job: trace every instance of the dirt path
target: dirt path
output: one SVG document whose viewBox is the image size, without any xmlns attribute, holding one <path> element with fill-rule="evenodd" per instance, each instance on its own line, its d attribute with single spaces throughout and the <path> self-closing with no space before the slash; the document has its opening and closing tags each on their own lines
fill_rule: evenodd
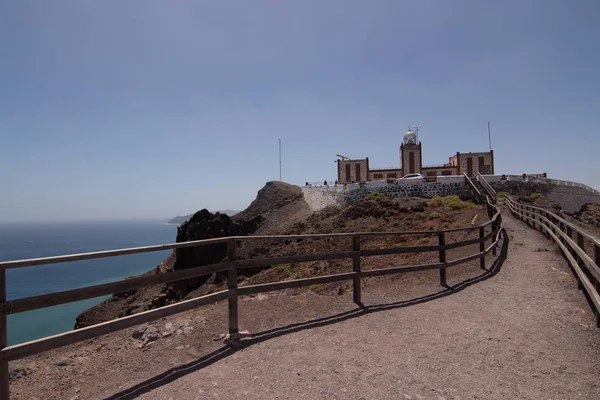
<svg viewBox="0 0 600 400">
<path fill-rule="evenodd" d="M 229 356 L 142 395 L 143 399 L 196 399 L 211 398 L 234 399 L 262 398 L 269 399 L 374 399 L 391 398 L 398 399 L 600 399 L 600 331 L 595 328 L 592 314 L 562 258 L 541 235 L 505 213 L 505 224 L 509 237 L 509 257 L 496 275 L 452 295 L 408 307 L 402 307 L 364 314 L 335 323 L 289 333 L 253 344 Z M 371 294 L 364 303 L 382 301 L 382 295 Z M 392 300 L 389 294 L 384 302 Z"/>
<path fill-rule="evenodd" d="M 16 378 L 10 384 L 13 399 L 298 399 L 600 399 L 600 330 L 596 329 L 593 315 L 564 260 L 544 237 L 504 212 L 504 223 L 509 239 L 505 244 L 509 257 L 486 272 L 480 269 L 477 262 L 448 270 L 448 281 L 453 290 L 440 288 L 437 270 L 367 280 L 363 286 L 363 300 L 366 310 L 355 307 L 348 292 L 337 295 L 316 295 L 310 291 L 264 294 L 240 299 L 240 325 L 252 333 L 242 349 L 235 351 L 212 339 L 226 331 L 226 302 L 185 313 L 151 324 L 145 332 L 140 328 L 127 330 L 11 363 Z"/>
</svg>

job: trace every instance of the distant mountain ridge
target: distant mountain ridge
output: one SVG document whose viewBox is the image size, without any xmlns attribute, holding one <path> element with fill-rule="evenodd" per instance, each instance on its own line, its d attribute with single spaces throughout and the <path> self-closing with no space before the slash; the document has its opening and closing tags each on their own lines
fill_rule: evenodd
<svg viewBox="0 0 600 400">
<path fill-rule="evenodd" d="M 168 224 L 177 224 L 179 225 L 189 220 L 194 214 L 188 214 L 190 215 L 182 216 L 178 216 L 167 221 Z M 231 217 L 239 213 L 241 211 L 229 210 L 219 210 L 215 212 L 217 212 L 223 214 L 225 214 Z"/>
</svg>

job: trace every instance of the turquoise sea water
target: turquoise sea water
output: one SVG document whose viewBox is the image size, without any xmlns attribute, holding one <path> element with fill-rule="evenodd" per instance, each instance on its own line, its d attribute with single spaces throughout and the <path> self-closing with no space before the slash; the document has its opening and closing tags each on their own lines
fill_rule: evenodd
<svg viewBox="0 0 600 400">
<path fill-rule="evenodd" d="M 28 223 L 0 224 L 0 261 L 34 258 L 142 246 L 175 242 L 176 226 L 157 221 L 147 221 L 44 223 Z M 170 251 L 156 252 L 50 265 L 7 270 L 7 293 L 8 299 L 22 298 L 120 280 L 128 276 L 143 273 L 155 267 L 169 255 Z M 8 316 L 8 336 L 9 344 L 15 344 L 66 331 L 73 329 L 75 319 L 80 312 L 102 301 L 108 297 L 102 297 Z"/>
</svg>

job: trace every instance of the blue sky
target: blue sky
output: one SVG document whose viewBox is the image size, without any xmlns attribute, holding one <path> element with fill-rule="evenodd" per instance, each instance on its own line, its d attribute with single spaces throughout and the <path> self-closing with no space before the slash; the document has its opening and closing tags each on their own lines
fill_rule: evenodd
<svg viewBox="0 0 600 400">
<path fill-rule="evenodd" d="M 408 124 L 422 124 L 423 164 L 440 164 L 457 151 L 484 151 L 488 149 L 487 122 L 491 121 L 497 173 L 548 173 L 551 177 L 582 182 L 600 189 L 600 138 L 600 54 L 597 41 L 600 36 L 600 2 L 594 0 L 562 1 L 256 1 L 1 1 L 0 13 L 0 221 L 168 217 L 201 209 L 244 209 L 267 180 L 278 179 L 278 137 L 283 141 L 283 179 L 293 184 L 336 178 L 335 154 L 370 158 L 372 167 L 398 166 L 398 147 Z"/>
</svg>

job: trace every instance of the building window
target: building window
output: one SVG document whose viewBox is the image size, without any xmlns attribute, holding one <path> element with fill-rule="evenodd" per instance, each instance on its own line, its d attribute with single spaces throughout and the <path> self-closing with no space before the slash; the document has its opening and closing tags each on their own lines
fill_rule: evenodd
<svg viewBox="0 0 600 400">
<path fill-rule="evenodd" d="M 362 181 L 361 176 L 361 165 L 359 164 L 355 164 L 355 175 L 356 173 L 355 179 L 357 182 L 361 182 Z"/>
<path fill-rule="evenodd" d="M 381 173 L 377 173 L 373 175 L 373 179 L 383 179 L 383 174 Z"/>
<path fill-rule="evenodd" d="M 442 175 L 447 176 L 452 175 L 452 171 L 450 170 L 443 170 L 442 173 Z"/>
<path fill-rule="evenodd" d="M 397 173 L 388 173 L 387 176 L 387 178 L 397 178 Z"/>
<path fill-rule="evenodd" d="M 345 179 L 346 183 L 350 182 L 351 180 L 351 166 L 350 164 L 346 164 L 345 169 Z"/>
</svg>

